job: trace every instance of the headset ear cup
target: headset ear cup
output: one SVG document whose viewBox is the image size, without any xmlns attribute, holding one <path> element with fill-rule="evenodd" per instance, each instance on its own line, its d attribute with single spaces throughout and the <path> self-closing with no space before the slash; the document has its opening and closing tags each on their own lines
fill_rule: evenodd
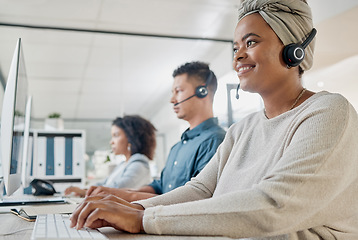
<svg viewBox="0 0 358 240">
<path fill-rule="evenodd" d="M 285 46 L 283 50 L 283 59 L 287 66 L 292 67 L 298 66 L 303 60 L 305 55 L 304 49 L 303 49 L 301 45 L 297 44 L 290 44 L 286 46 Z"/>
<path fill-rule="evenodd" d="M 206 86 L 198 86 L 195 91 L 195 95 L 199 98 L 203 98 L 207 96 L 208 95 L 208 91 Z"/>
</svg>

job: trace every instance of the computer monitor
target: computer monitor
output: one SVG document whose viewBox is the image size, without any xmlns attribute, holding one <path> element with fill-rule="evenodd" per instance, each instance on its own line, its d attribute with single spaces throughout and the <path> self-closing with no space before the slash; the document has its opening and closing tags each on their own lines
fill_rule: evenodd
<svg viewBox="0 0 358 240">
<path fill-rule="evenodd" d="M 24 153 L 25 114 L 28 95 L 28 86 L 23 54 L 21 44 L 21 37 L 17 42 L 10 68 L 5 90 L 4 94 L 1 121 L 1 158 L 4 184 L 7 196 L 13 193 L 21 186 L 22 164 Z"/>
<path fill-rule="evenodd" d="M 22 186 L 23 188 L 27 188 L 30 184 L 31 180 L 32 158 L 32 151 L 31 149 L 33 145 L 31 140 L 30 137 L 31 116 L 32 100 L 32 96 L 28 96 L 26 107 L 25 114 L 24 137 L 23 146 L 23 156 L 22 163 L 21 180 Z"/>
</svg>

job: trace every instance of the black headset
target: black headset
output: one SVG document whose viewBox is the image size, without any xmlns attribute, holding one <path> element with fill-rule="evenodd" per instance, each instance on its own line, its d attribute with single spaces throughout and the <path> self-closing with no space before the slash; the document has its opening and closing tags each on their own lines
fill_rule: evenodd
<svg viewBox="0 0 358 240">
<path fill-rule="evenodd" d="M 200 86 L 196 87 L 195 92 L 195 96 L 197 96 L 199 98 L 203 98 L 207 96 L 208 94 L 208 86 L 212 80 L 213 76 L 214 77 L 212 72 L 213 71 L 209 70 L 208 77 L 206 78 L 206 82 L 204 86 Z"/>
<path fill-rule="evenodd" d="M 288 68 L 298 66 L 303 60 L 305 56 L 305 49 L 313 39 L 318 31 L 314 27 L 311 32 L 304 42 L 302 44 L 296 43 L 292 43 L 285 46 L 283 50 L 283 59 L 285 63 L 286 63 Z"/>
<path fill-rule="evenodd" d="M 292 43 L 285 46 L 283 50 L 283 59 L 285 63 L 286 63 L 288 68 L 298 66 L 303 60 L 305 56 L 305 49 L 313 39 L 318 31 L 314 27 L 311 32 L 304 42 L 301 44 L 295 43 L 297 44 Z M 237 87 L 236 94 L 236 99 L 239 99 L 239 95 L 238 92 L 240 88 L 240 82 Z"/>
<path fill-rule="evenodd" d="M 197 96 L 199 98 L 203 98 L 207 96 L 208 94 L 208 86 L 214 77 L 213 71 L 209 70 L 208 77 L 207 76 L 205 85 L 200 86 L 196 87 L 195 92 L 194 94 L 183 100 L 179 102 L 174 104 L 174 106 L 176 106 L 190 99 L 195 96 Z"/>
</svg>

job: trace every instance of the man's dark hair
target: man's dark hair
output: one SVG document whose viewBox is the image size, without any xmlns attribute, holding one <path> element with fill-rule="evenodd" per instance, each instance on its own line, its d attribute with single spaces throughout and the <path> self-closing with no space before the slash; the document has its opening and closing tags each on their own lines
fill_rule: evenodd
<svg viewBox="0 0 358 240">
<path fill-rule="evenodd" d="M 149 121 L 137 115 L 129 115 L 122 117 L 116 118 L 111 124 L 118 127 L 124 131 L 129 143 L 131 144 L 131 155 L 136 153 L 140 153 L 146 155 L 149 159 L 153 159 L 155 151 L 156 145 L 156 137 L 155 133 L 156 129 Z"/>
<path fill-rule="evenodd" d="M 210 69 L 208 64 L 203 62 L 195 61 L 193 62 L 189 62 L 184 64 L 180 66 L 175 70 L 174 71 L 172 75 L 174 78 L 179 75 L 186 74 L 187 74 L 188 78 L 188 81 L 190 81 L 195 85 L 193 86 L 198 86 L 208 84 L 208 90 L 212 92 L 213 94 L 211 95 L 214 95 L 217 89 L 217 79 L 215 75 Z"/>
</svg>

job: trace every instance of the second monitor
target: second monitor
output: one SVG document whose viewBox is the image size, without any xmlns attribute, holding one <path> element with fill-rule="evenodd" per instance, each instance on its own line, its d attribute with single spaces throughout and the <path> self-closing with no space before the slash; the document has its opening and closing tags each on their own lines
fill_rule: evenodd
<svg viewBox="0 0 358 240">
<path fill-rule="evenodd" d="M 11 64 L 4 95 L 1 119 L 1 157 L 3 178 L 5 185 L 6 194 L 9 195 L 13 194 L 21 185 L 22 169 L 24 154 L 24 145 L 25 129 L 27 128 L 26 134 L 28 134 L 29 125 L 26 126 L 25 121 L 25 117 L 28 94 L 28 85 L 24 60 L 21 44 L 21 39 L 18 39 Z"/>
</svg>

